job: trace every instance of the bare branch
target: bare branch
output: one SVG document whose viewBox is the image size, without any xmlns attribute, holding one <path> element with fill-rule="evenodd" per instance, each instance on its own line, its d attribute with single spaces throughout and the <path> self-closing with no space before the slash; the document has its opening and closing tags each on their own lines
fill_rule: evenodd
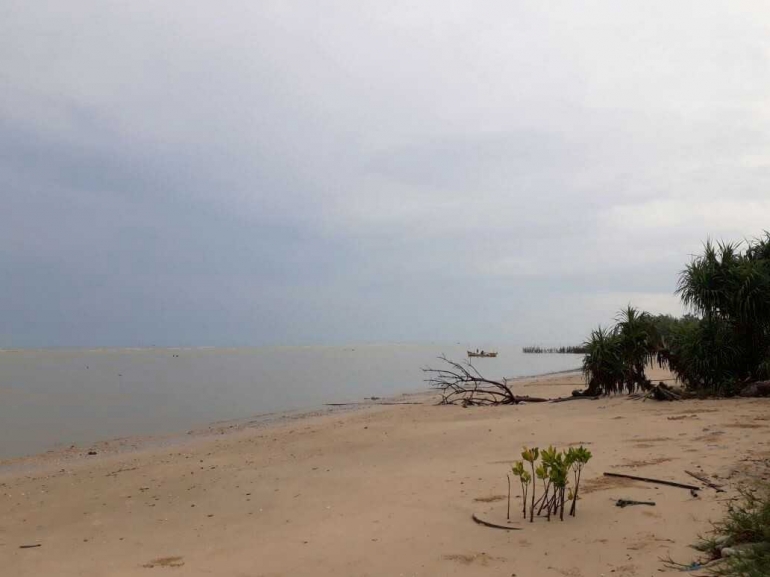
<svg viewBox="0 0 770 577">
<path fill-rule="evenodd" d="M 478 405 L 482 406 L 508 404 L 515 404 L 519 402 L 508 383 L 507 380 L 497 381 L 484 378 L 471 362 L 461 363 L 453 361 L 443 355 L 438 358 L 450 367 L 436 369 L 428 367 L 422 370 L 428 376 L 425 380 L 429 385 L 440 390 L 442 394 L 441 404 L 460 404 L 464 406 Z"/>
</svg>

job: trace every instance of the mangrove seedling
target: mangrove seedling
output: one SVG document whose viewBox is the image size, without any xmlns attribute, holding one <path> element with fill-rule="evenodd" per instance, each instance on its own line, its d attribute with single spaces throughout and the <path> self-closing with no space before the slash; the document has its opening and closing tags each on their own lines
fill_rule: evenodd
<svg viewBox="0 0 770 577">
<path fill-rule="evenodd" d="M 510 521 L 510 508 L 511 486 L 511 482 L 510 475 L 507 475 L 508 487 L 507 511 L 507 520 Z"/>
<path fill-rule="evenodd" d="M 541 464 L 536 471 L 537 477 L 543 481 L 544 487 L 544 493 L 538 501 L 540 505 L 537 512 L 538 516 L 542 513 L 543 508 L 546 507 L 549 501 L 549 494 L 551 485 L 550 478 L 550 472 L 551 464 L 556 455 L 557 451 L 553 446 L 549 446 L 547 449 L 543 449 L 540 453 L 541 460 Z"/>
<path fill-rule="evenodd" d="M 559 510 L 560 518 L 563 521 L 566 485 L 567 487 L 569 467 L 564 453 L 558 453 L 552 461 L 550 472 L 550 479 L 554 488 L 553 511 L 554 515 Z"/>
<path fill-rule="evenodd" d="M 576 504 L 579 497 L 579 487 L 582 470 L 586 463 L 591 459 L 592 455 L 590 451 L 581 445 L 577 448 L 571 447 L 568 452 L 568 459 L 570 462 L 574 478 L 574 488 L 570 513 L 571 516 L 576 516 Z"/>
<path fill-rule="evenodd" d="M 530 517 L 530 522 L 534 522 L 535 496 L 535 492 L 536 485 L 535 481 L 536 476 L 535 467 L 535 463 L 539 457 L 539 448 L 537 447 L 530 448 L 524 447 L 522 453 L 522 459 L 530 464 L 531 470 L 531 475 L 528 476 L 533 482 L 531 498 Z"/>
<path fill-rule="evenodd" d="M 543 493 L 536 503 L 537 506 L 538 502 L 540 505 L 537 512 L 538 516 L 539 516 L 543 509 L 548 498 L 550 485 L 550 482 L 548 474 L 548 465 L 543 462 L 541 465 L 536 468 L 536 475 L 538 479 L 540 479 L 543 485 Z"/>
<path fill-rule="evenodd" d="M 527 500 L 528 486 L 531 479 L 530 474 L 524 470 L 524 466 L 522 461 L 517 461 L 512 467 L 512 474 L 519 478 L 522 490 L 522 496 L 523 508 L 522 513 L 524 518 L 526 519 L 526 512 Z"/>
</svg>

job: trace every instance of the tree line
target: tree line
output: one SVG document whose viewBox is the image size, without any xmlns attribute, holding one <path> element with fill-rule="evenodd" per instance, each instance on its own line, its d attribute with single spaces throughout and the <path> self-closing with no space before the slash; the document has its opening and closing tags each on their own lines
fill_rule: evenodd
<svg viewBox="0 0 770 577">
<path fill-rule="evenodd" d="M 522 348 L 523 353 L 534 354 L 584 354 L 587 352 L 587 348 L 583 345 L 576 345 L 574 346 L 548 347 L 534 346 L 526 346 Z"/>
<path fill-rule="evenodd" d="M 741 243 L 705 242 L 702 254 L 693 257 L 680 275 L 676 292 L 691 313 L 679 318 L 668 315 L 653 315 L 630 306 L 619 313 L 614 326 L 594 329 L 584 344 L 585 352 L 582 368 L 588 384 L 587 394 L 606 394 L 650 389 L 651 384 L 645 373 L 645 366 L 653 362 L 669 369 L 689 391 L 717 395 L 734 395 L 749 383 L 770 379 L 770 232 L 762 237 Z"/>
</svg>

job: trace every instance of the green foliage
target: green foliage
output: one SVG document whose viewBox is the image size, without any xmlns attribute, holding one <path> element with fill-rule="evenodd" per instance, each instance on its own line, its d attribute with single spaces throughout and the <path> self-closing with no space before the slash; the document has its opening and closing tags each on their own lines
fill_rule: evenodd
<svg viewBox="0 0 770 577">
<path fill-rule="evenodd" d="M 570 514 L 574 516 L 579 492 L 580 475 L 584 466 L 591 458 L 591 453 L 584 447 L 571 447 L 565 451 L 558 451 L 550 445 L 547 449 L 529 448 L 525 447 L 521 453 L 523 461 L 516 461 L 512 467 L 513 475 L 519 478 L 522 486 L 523 516 L 527 518 L 527 497 L 529 493 L 529 484 L 532 483 L 531 499 L 529 512 L 530 522 L 534 522 L 534 514 L 541 515 L 544 509 L 548 519 L 558 511 L 563 521 L 565 501 L 572 500 Z M 543 492 L 539 499 L 535 500 L 535 479 L 540 479 L 543 485 Z M 570 488 L 569 500 L 566 493 L 570 479 L 570 471 L 573 472 L 574 487 Z M 525 470 L 524 462 L 530 463 L 532 474 Z M 540 464 L 536 465 L 539 457 Z"/>
<path fill-rule="evenodd" d="M 688 388 L 721 394 L 731 394 L 743 381 L 770 379 L 770 232 L 763 237 L 747 243 L 744 251 L 739 244 L 706 242 L 702 255 L 694 257 L 680 276 L 677 292 L 685 304 L 698 314 L 700 318 L 683 319 L 681 323 L 673 323 L 663 358 L 673 371 Z"/>
<path fill-rule="evenodd" d="M 552 484 L 558 489 L 565 488 L 568 482 L 569 465 L 566 460 L 564 453 L 558 453 L 552 463 L 549 473 L 549 477 Z"/>
<path fill-rule="evenodd" d="M 535 447 L 531 448 L 524 447 L 521 454 L 522 459 L 530 463 L 534 463 L 538 459 L 539 455 L 539 448 Z"/>
<path fill-rule="evenodd" d="M 654 317 L 631 306 L 629 306 L 617 316 L 617 324 L 611 329 L 596 328 L 584 345 L 587 351 L 583 361 L 583 372 L 592 394 L 603 394 L 607 395 L 624 391 L 632 393 L 639 389 L 645 389 L 650 386 L 644 370 L 646 365 L 656 357 L 661 348 L 659 335 Z"/>
<path fill-rule="evenodd" d="M 752 489 L 743 489 L 741 501 L 728 507 L 726 518 L 722 522 L 715 524 L 715 534 L 727 540 L 730 547 L 738 547 L 742 549 L 740 554 L 730 557 L 712 571 L 713 574 L 728 577 L 765 577 L 770 574 L 770 511 L 770 485 L 765 484 Z M 718 542 L 716 538 L 702 540 L 695 548 L 708 552 L 715 558 L 719 557 Z"/>
<path fill-rule="evenodd" d="M 661 357 L 668 365 L 671 370 L 688 389 L 723 395 L 732 394 L 745 375 L 740 370 L 745 354 L 740 342 L 734 338 L 734 332 L 729 323 L 711 318 L 692 321 L 683 321 L 674 327 Z"/>
<path fill-rule="evenodd" d="M 624 374 L 624 367 L 620 347 L 619 336 L 612 331 L 599 327 L 592 331 L 590 338 L 584 343 L 588 353 L 584 355 L 582 370 L 592 394 L 603 394 L 607 395 L 618 392 L 622 389 Z"/>
<path fill-rule="evenodd" d="M 589 394 L 611 394 L 625 391 L 630 393 L 651 386 L 644 373 L 645 366 L 655 360 L 662 365 L 667 365 L 688 389 L 712 394 L 729 395 L 735 393 L 745 382 L 770 379 L 770 232 L 762 237 L 745 243 L 705 243 L 702 254 L 693 258 L 680 275 L 677 291 L 683 302 L 694 314 L 679 319 L 666 315 L 653 316 L 629 306 L 618 315 L 616 325 L 610 329 L 599 328 L 593 331 L 584 345 L 586 349 L 583 366 Z"/>
<path fill-rule="evenodd" d="M 576 346 L 547 347 L 535 346 L 527 346 L 522 348 L 522 353 L 537 354 L 585 354 L 586 351 L 584 346 L 580 345 Z"/>
<path fill-rule="evenodd" d="M 615 330 L 619 337 L 620 352 L 624 368 L 624 382 L 628 392 L 634 392 L 637 388 L 646 389 L 649 385 L 644 370 L 647 363 L 653 361 L 660 347 L 660 338 L 652 316 L 646 312 L 641 312 L 630 305 L 619 313 Z"/>
</svg>

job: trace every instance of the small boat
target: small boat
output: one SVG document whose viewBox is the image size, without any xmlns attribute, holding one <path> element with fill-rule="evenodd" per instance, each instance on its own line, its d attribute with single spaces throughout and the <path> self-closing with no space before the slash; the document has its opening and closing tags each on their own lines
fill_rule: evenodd
<svg viewBox="0 0 770 577">
<path fill-rule="evenodd" d="M 489 351 L 489 352 L 481 350 L 482 351 L 476 350 L 478 351 L 467 351 L 468 357 L 474 357 L 493 358 L 498 356 L 498 352 L 494 351 Z"/>
</svg>

